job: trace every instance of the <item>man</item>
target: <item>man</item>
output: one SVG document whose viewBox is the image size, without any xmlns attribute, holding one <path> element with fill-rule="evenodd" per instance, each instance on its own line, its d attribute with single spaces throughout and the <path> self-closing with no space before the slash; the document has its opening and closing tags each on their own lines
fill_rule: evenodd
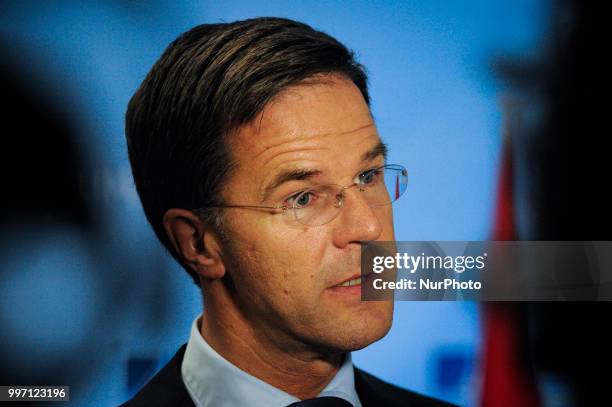
<svg viewBox="0 0 612 407">
<path fill-rule="evenodd" d="M 440 405 L 435 400 L 392 386 L 352 366 L 350 351 L 360 349 L 383 337 L 391 327 L 393 308 L 392 301 L 360 301 L 360 249 L 370 241 L 394 239 L 391 202 L 400 197 L 407 181 L 404 167 L 385 164 L 386 148 L 379 138 L 369 108 L 369 99 L 364 70 L 340 42 L 303 24 L 280 18 L 260 18 L 225 24 L 201 25 L 187 32 L 172 43 L 157 62 L 129 104 L 126 119 L 128 149 L 135 181 L 147 217 L 161 241 L 203 290 L 204 314 L 194 322 L 189 343 L 126 405 L 285 406 L 305 400 L 312 405 L 378 406 L 385 405 Z"/>
</svg>

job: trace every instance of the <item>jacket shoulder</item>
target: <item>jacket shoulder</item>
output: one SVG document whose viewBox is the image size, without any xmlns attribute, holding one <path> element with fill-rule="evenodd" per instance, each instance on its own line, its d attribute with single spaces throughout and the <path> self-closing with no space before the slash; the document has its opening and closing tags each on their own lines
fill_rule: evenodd
<svg viewBox="0 0 612 407">
<path fill-rule="evenodd" d="M 194 406 L 190 396 L 182 380 L 181 367 L 186 345 L 183 345 L 166 365 L 131 399 L 121 405 L 121 407 L 168 406 L 170 405 L 180 407 Z"/>
<path fill-rule="evenodd" d="M 375 406 L 395 406 L 424 407 L 451 407 L 456 405 L 437 399 L 433 398 L 408 390 L 399 387 L 386 382 L 360 369 L 355 368 L 355 386 L 361 402 L 364 407 Z"/>
</svg>

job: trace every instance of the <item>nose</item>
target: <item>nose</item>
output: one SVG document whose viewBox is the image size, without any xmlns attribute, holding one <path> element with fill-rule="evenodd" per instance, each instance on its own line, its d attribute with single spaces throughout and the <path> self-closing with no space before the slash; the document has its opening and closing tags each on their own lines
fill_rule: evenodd
<svg viewBox="0 0 612 407">
<path fill-rule="evenodd" d="M 383 230 L 381 222 L 376 213 L 373 207 L 369 205 L 361 191 L 357 188 L 345 188 L 338 198 L 338 204 L 342 209 L 338 217 L 333 222 L 334 228 L 334 244 L 341 249 L 351 243 L 362 243 L 377 240 L 380 236 Z"/>
</svg>

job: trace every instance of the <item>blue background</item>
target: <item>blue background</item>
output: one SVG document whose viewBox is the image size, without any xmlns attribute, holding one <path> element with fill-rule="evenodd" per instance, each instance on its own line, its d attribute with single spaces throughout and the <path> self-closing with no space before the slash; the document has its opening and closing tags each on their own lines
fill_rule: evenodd
<svg viewBox="0 0 612 407">
<path fill-rule="evenodd" d="M 196 24 L 270 15 L 300 20 L 329 33 L 356 51 L 357 58 L 368 68 L 374 115 L 381 135 L 390 147 L 390 162 L 403 163 L 410 171 L 409 189 L 395 207 L 397 240 L 481 240 L 489 238 L 492 223 L 498 161 L 501 145 L 501 112 L 499 100 L 504 91 L 491 67 L 493 58 L 500 55 L 529 55 L 539 48 L 546 30 L 549 3 L 522 0 L 472 1 L 370 1 L 230 1 L 216 2 L 180 1 L 124 2 L 7 2 L 0 16 L 0 34 L 12 47 L 2 51 L 28 81 L 28 85 L 70 119 L 79 136 L 85 165 L 92 173 L 82 185 L 94 206 L 101 230 L 95 244 L 85 244 L 78 231 L 63 227 L 26 228 L 13 234 L 13 253 L 3 259 L 3 268 L 20 272 L 0 275 L 0 311 L 7 316 L 19 308 L 19 317 L 5 318 L 3 332 L 26 368 L 53 354 L 72 353 L 89 366 L 79 389 L 73 389 L 73 400 L 80 405 L 109 405 L 124 401 L 151 370 L 167 359 L 187 339 L 191 322 L 202 308 L 198 289 L 161 248 L 146 221 L 133 186 L 123 132 L 126 103 L 169 42 Z M 474 404 L 477 399 L 480 329 L 477 303 L 397 303 L 394 326 L 386 338 L 353 355 L 355 364 L 393 383 L 462 404 Z"/>
</svg>

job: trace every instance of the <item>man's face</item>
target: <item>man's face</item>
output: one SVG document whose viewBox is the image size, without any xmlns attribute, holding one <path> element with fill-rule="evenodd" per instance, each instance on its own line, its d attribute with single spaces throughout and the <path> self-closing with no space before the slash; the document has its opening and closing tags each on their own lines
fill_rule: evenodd
<svg viewBox="0 0 612 407">
<path fill-rule="evenodd" d="M 362 348 L 385 335 L 392 322 L 393 302 L 361 302 L 360 286 L 338 287 L 341 282 L 360 277 L 360 248 L 365 242 L 379 240 L 394 240 L 391 205 L 370 208 L 357 188 L 348 188 L 343 208 L 335 219 L 321 226 L 306 226 L 295 220 L 292 210 L 285 212 L 245 209 L 230 209 L 225 212 L 224 223 L 228 239 L 222 257 L 235 288 L 234 300 L 256 334 L 283 348 L 305 346 L 309 348 L 342 351 Z M 314 185 L 325 184 L 350 185 L 359 174 L 385 163 L 380 150 L 380 140 L 368 108 L 359 90 L 351 81 L 335 76 L 328 76 L 321 82 L 301 85 L 287 90 L 278 95 L 251 124 L 243 127 L 229 139 L 233 157 L 238 164 L 222 195 L 225 203 L 240 205 L 277 205 L 290 202 L 289 197 Z M 296 170 L 316 173 L 287 181 L 265 193 L 279 174 L 289 170 Z"/>
</svg>

